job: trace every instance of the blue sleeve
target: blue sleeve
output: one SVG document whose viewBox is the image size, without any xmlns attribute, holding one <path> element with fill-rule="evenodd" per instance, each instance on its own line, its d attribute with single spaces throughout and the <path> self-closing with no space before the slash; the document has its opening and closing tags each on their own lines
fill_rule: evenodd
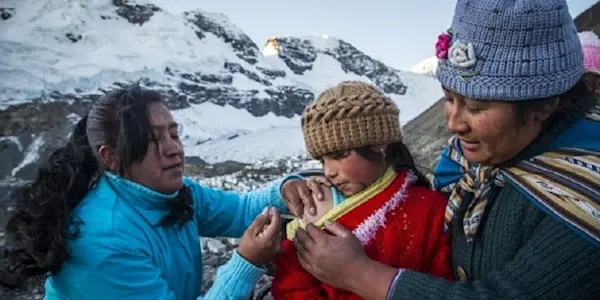
<svg viewBox="0 0 600 300">
<path fill-rule="evenodd" d="M 283 201 L 281 194 L 281 187 L 285 181 L 296 177 L 294 176 L 289 176 L 282 179 L 274 181 L 268 186 L 258 190 L 243 194 L 206 187 L 188 179 L 186 183 L 192 190 L 195 204 L 195 212 L 198 225 L 198 232 L 200 236 L 210 237 L 214 237 L 218 236 L 240 238 L 255 218 L 265 207 L 269 206 L 277 208 L 281 212 L 289 212 Z"/>
<path fill-rule="evenodd" d="M 212 286 L 203 297 L 198 299 L 210 300 L 239 299 L 249 299 L 256 284 L 264 273 L 264 269 L 259 268 L 253 265 L 240 256 L 235 250 L 229 262 L 219 268 L 217 272 L 215 280 Z"/>
</svg>

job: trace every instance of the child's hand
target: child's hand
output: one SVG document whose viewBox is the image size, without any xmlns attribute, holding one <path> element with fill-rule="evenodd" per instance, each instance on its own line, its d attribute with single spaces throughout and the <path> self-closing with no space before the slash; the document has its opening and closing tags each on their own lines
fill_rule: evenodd
<svg viewBox="0 0 600 300">
<path fill-rule="evenodd" d="M 251 225 L 244 233 L 241 239 L 237 252 L 244 258 L 256 266 L 259 266 L 267 263 L 272 260 L 279 251 L 281 247 L 280 222 L 279 214 L 276 209 L 272 208 L 271 209 L 265 208 L 261 214 L 257 216 Z"/>
<path fill-rule="evenodd" d="M 334 206 L 333 196 L 330 188 L 316 181 L 314 182 L 312 178 L 308 180 L 307 184 L 314 184 L 316 189 L 318 188 L 320 191 L 320 199 L 315 202 L 316 214 L 311 214 L 305 210 L 305 211 L 301 218 L 306 224 L 311 223 L 315 223 L 331 210 Z"/>
</svg>

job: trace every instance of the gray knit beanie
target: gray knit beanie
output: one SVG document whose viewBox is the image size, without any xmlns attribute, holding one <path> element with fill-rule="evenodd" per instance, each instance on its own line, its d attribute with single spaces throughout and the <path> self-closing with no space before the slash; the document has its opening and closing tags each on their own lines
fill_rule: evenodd
<svg viewBox="0 0 600 300">
<path fill-rule="evenodd" d="M 579 82 L 584 70 L 582 49 L 574 23 L 565 0 L 457 0 L 451 30 L 446 34 L 440 35 L 436 48 L 436 54 L 439 60 L 436 76 L 444 87 L 466 97 L 483 100 L 515 101 L 545 98 L 562 94 Z"/>
</svg>

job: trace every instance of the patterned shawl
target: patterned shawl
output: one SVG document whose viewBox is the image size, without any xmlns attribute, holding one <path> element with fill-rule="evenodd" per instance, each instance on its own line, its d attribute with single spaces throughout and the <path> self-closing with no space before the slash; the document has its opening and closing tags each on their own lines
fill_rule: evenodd
<svg viewBox="0 0 600 300">
<path fill-rule="evenodd" d="M 553 217 L 559 220 L 596 245 L 600 247 L 600 105 L 597 105 L 583 118 L 567 129 L 548 145 L 541 154 L 522 161 L 511 167 L 505 168 L 478 165 L 468 162 L 463 155 L 457 138 L 453 137 L 444 151 L 435 171 L 434 183 L 436 188 L 451 195 L 445 214 L 446 230 L 450 230 L 452 223 L 466 193 L 472 193 L 473 197 L 467 208 L 462 224 L 467 240 L 472 241 L 477 231 L 493 188 L 509 184 L 513 185 L 538 207 Z"/>
</svg>

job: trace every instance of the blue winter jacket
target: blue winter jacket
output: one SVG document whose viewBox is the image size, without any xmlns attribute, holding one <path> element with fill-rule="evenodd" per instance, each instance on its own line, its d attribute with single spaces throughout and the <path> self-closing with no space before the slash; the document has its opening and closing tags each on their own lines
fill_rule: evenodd
<svg viewBox="0 0 600 300">
<path fill-rule="evenodd" d="M 186 178 L 184 184 L 192 189 L 195 217 L 183 227 L 174 226 L 160 226 L 159 222 L 168 212 L 165 203 L 174 198 L 176 194 L 161 194 L 112 173 L 105 173 L 73 212 L 73 221 L 81 223 L 79 237 L 67 243 L 72 258 L 66 262 L 58 273 L 49 277 L 46 282 L 46 299 L 129 299 L 247 299 L 264 270 L 251 264 L 235 252 L 228 263 L 218 269 L 214 284 L 204 297 L 199 297 L 203 279 L 202 253 L 199 236 L 211 237 L 222 236 L 239 238 L 265 206 L 273 206 L 282 211 L 286 211 L 280 192 L 281 183 L 286 179 L 276 181 L 264 189 L 242 195 L 206 187 Z"/>
</svg>

